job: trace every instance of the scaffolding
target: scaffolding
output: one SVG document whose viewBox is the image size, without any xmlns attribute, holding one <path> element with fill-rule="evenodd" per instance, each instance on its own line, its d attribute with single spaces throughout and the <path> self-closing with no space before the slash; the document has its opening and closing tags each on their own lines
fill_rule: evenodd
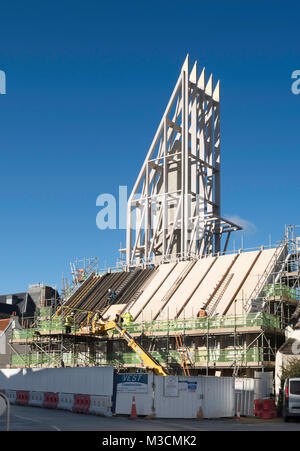
<svg viewBox="0 0 300 451">
<path fill-rule="evenodd" d="M 55 317 L 55 310 L 50 307 L 41 309 L 39 314 L 34 318 L 26 318 L 27 326 L 23 329 L 14 329 L 9 344 L 12 350 L 11 361 L 11 367 L 48 367 L 81 366 L 90 366 L 106 364 L 106 357 L 103 351 L 103 344 L 99 342 L 89 333 L 83 334 L 80 327 L 72 326 L 70 334 L 65 332 L 64 315 L 60 317 Z M 21 346 L 23 352 L 19 352 Z"/>
<path fill-rule="evenodd" d="M 128 332 L 157 360 L 166 366 L 170 373 L 177 373 L 182 371 L 181 354 L 176 345 L 176 336 L 180 334 L 182 342 L 181 348 L 185 349 L 188 355 L 188 366 L 192 372 L 211 374 L 211 370 L 222 369 L 224 373 L 232 372 L 238 368 L 261 368 L 272 367 L 271 362 L 275 360 L 276 351 L 284 341 L 284 332 L 280 329 L 281 317 L 266 313 L 238 316 L 209 317 L 192 320 L 155 321 L 135 323 L 127 327 Z M 127 346 L 120 337 L 117 331 L 110 331 L 108 335 L 104 337 L 94 336 L 89 333 L 83 333 L 79 327 L 73 327 L 70 334 L 65 334 L 62 318 L 51 319 L 37 319 L 36 327 L 19 330 L 14 330 L 10 344 L 14 353 L 11 360 L 11 366 L 37 367 L 107 365 L 112 364 L 119 368 L 142 367 L 141 363 L 137 355 L 128 351 Z M 16 344 L 23 347 L 22 354 L 17 351 Z M 220 339 L 226 347 L 222 350 Z"/>
<path fill-rule="evenodd" d="M 287 226 L 284 244 L 287 250 L 273 266 L 273 270 L 264 277 L 265 283 L 256 299 L 263 308 L 240 315 L 226 315 L 222 316 L 214 315 L 203 317 L 185 318 L 183 313 L 182 319 L 171 319 L 136 322 L 127 327 L 128 332 L 157 360 L 166 367 L 170 374 L 183 372 L 182 354 L 176 343 L 176 336 L 180 335 L 182 342 L 181 348 L 185 350 L 188 369 L 191 374 L 213 374 L 218 371 L 225 375 L 251 375 L 257 368 L 262 371 L 274 369 L 276 352 L 285 340 L 285 329 L 289 324 L 300 299 L 300 244 L 295 232 L 297 226 Z M 88 321 L 84 330 L 78 325 L 72 328 L 71 334 L 65 334 L 63 320 L 63 310 L 69 307 L 62 305 L 62 316 L 56 316 L 53 307 L 42 308 L 36 318 L 27 319 L 27 327 L 20 330 L 14 330 L 10 344 L 12 351 L 11 366 L 39 367 L 62 366 L 113 365 L 120 370 L 132 368 L 142 371 L 142 364 L 138 356 L 129 350 L 117 331 L 111 331 L 105 336 L 94 336 L 89 330 L 90 312 L 86 311 Z M 244 299 L 245 307 L 249 299 Z"/>
<path fill-rule="evenodd" d="M 70 262 L 71 276 L 71 281 L 70 281 L 62 275 L 62 298 L 63 302 L 67 301 L 67 300 L 80 286 L 91 274 L 98 272 L 99 259 L 96 257 L 92 257 L 86 258 L 79 259 L 77 258 L 74 262 Z"/>
</svg>

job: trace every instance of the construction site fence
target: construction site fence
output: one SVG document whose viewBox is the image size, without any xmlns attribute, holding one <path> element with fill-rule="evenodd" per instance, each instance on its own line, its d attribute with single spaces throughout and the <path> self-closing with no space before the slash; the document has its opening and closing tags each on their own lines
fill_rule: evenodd
<svg viewBox="0 0 300 451">
<path fill-rule="evenodd" d="M 4 392 L 11 403 L 26 406 L 31 406 L 66 410 L 80 413 L 110 416 L 114 414 L 131 415 L 134 396 L 137 415 L 152 415 L 158 418 L 215 418 L 234 417 L 241 409 L 244 415 L 253 415 L 254 400 L 261 394 L 263 399 L 272 396 L 271 388 L 264 389 L 266 373 L 255 374 L 255 379 L 237 379 L 233 377 L 179 376 L 159 376 L 149 373 L 117 373 L 110 367 L 103 368 L 73 368 L 67 369 L 14 370 L 4 369 L 0 371 L 1 392 Z"/>
<path fill-rule="evenodd" d="M 109 396 L 113 395 L 114 375 L 114 368 L 111 366 L 93 367 L 55 368 L 14 369 L 0 369 L 0 387 L 5 389 L 30 391 L 53 392 L 62 392 L 67 393 Z"/>
<path fill-rule="evenodd" d="M 132 400 L 132 395 L 135 395 L 136 410 L 138 415 L 149 415 L 153 414 L 158 418 L 207 418 L 234 417 L 237 413 L 237 407 L 243 407 L 243 414 L 253 416 L 254 401 L 262 392 L 262 397 L 270 397 L 273 389 L 265 388 L 265 373 L 257 373 L 255 379 L 246 379 L 253 383 L 243 387 L 243 380 L 232 377 L 196 376 L 158 376 L 151 374 L 122 373 L 118 375 L 117 384 L 116 414 L 130 415 Z M 236 404 L 238 395 L 239 405 Z"/>
</svg>

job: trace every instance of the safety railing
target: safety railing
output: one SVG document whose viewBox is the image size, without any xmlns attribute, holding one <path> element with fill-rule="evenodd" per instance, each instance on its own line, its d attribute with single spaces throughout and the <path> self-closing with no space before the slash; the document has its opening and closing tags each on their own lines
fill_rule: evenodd
<svg viewBox="0 0 300 451">
<path fill-rule="evenodd" d="M 284 236 L 276 248 L 274 254 L 271 259 L 264 271 L 259 278 L 257 283 L 248 300 L 244 307 L 245 312 L 249 312 L 253 306 L 254 308 L 261 310 L 264 305 L 258 301 L 260 296 L 263 290 L 265 285 L 267 284 L 274 269 L 279 262 L 280 258 L 284 252 L 288 252 L 288 242 L 286 236 Z M 281 266 L 281 272 L 283 269 L 283 263 Z"/>
<path fill-rule="evenodd" d="M 266 297 L 276 297 L 278 296 L 296 300 L 297 298 L 297 294 L 296 289 L 288 286 L 277 284 L 269 284 L 271 285 L 267 285 L 264 287 L 263 296 Z"/>
<path fill-rule="evenodd" d="M 194 319 L 161 321 L 153 321 L 138 323 L 133 323 L 125 328 L 130 334 L 139 333 L 150 333 L 179 331 L 182 332 L 190 330 L 200 331 L 208 331 L 212 329 L 228 328 L 259 327 L 263 326 L 268 327 L 280 327 L 280 322 L 279 318 L 271 314 L 264 313 L 235 316 L 206 317 Z M 110 333 L 117 335 L 118 331 L 113 331 Z"/>
<path fill-rule="evenodd" d="M 234 364 L 237 360 L 243 364 L 247 363 L 260 362 L 264 360 L 264 348 L 254 347 L 256 348 L 248 349 L 245 353 L 244 349 L 238 349 L 222 350 L 216 349 L 192 350 L 188 350 L 191 363 L 196 366 L 208 363 L 230 363 Z M 117 362 L 124 365 L 137 365 L 142 363 L 141 359 L 134 353 L 128 352 L 120 353 L 113 353 L 107 363 L 110 364 Z M 158 362 L 165 365 L 167 361 L 170 364 L 181 364 L 178 351 L 174 350 L 170 350 L 169 352 L 166 351 L 162 352 L 154 351 L 150 353 Z"/>
</svg>

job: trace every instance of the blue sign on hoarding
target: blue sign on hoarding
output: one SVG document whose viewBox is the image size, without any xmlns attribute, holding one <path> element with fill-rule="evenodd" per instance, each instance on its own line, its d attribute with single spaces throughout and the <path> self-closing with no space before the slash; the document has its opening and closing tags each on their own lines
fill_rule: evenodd
<svg viewBox="0 0 300 451">
<path fill-rule="evenodd" d="M 129 393 L 148 393 L 148 374 L 125 373 L 117 374 L 117 392 Z"/>
</svg>

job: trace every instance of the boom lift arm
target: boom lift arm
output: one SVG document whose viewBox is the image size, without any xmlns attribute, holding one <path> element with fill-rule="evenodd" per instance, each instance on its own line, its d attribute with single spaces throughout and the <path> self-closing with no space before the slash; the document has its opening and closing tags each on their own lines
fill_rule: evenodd
<svg viewBox="0 0 300 451">
<path fill-rule="evenodd" d="M 154 359 L 151 355 L 138 344 L 136 342 L 132 337 L 126 330 L 119 326 L 119 324 L 115 321 L 111 320 L 106 322 L 98 324 L 99 327 L 96 333 L 103 335 L 109 330 L 116 329 L 120 334 L 120 336 L 124 338 L 127 342 L 128 346 L 136 352 L 143 361 L 145 365 L 153 370 L 155 374 L 159 375 L 166 376 L 167 374 L 164 369 L 159 362 Z"/>
</svg>

